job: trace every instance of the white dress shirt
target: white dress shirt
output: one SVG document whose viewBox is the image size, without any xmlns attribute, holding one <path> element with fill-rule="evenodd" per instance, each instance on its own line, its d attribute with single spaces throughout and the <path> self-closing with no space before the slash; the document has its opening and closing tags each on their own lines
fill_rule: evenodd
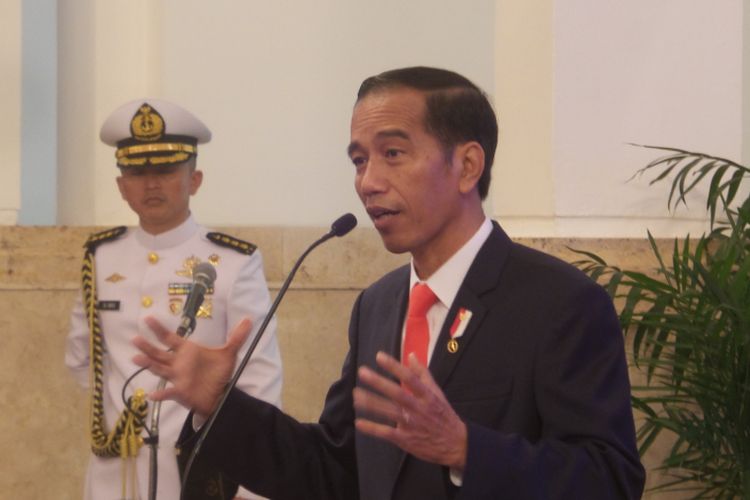
<svg viewBox="0 0 750 500">
<path fill-rule="evenodd" d="M 421 281 L 428 285 L 438 299 L 432 307 L 426 313 L 429 329 L 428 360 L 431 359 L 438 336 L 446 319 L 449 310 L 467 273 L 477 254 L 492 230 L 492 224 L 489 218 L 486 218 L 475 233 L 465 244 L 425 281 Z M 409 291 L 420 281 L 418 277 L 412 259 Z M 404 330 L 402 330 L 402 353 L 403 349 Z"/>
</svg>

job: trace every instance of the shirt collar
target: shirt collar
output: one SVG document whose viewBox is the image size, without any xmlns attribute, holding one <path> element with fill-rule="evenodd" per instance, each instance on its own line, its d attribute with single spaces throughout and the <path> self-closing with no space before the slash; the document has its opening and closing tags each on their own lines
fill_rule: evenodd
<svg viewBox="0 0 750 500">
<path fill-rule="evenodd" d="M 456 296 L 465 276 L 479 251 L 491 232 L 493 223 L 486 216 L 483 222 L 473 236 L 435 272 L 425 281 L 444 306 L 449 308 Z M 410 284 L 409 290 L 420 281 L 416 273 L 412 259 L 411 263 Z"/>
<path fill-rule="evenodd" d="M 143 230 L 140 226 L 135 229 L 135 234 L 138 242 L 143 246 L 152 250 L 161 250 L 173 247 L 183 243 L 192 237 L 198 231 L 198 226 L 191 213 L 185 222 L 173 229 L 157 235 L 152 235 Z"/>
</svg>

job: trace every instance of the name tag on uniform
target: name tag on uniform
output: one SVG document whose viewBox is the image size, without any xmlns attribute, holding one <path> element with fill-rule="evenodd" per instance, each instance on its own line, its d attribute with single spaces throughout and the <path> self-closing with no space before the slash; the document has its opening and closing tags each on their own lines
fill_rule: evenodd
<svg viewBox="0 0 750 500">
<path fill-rule="evenodd" d="M 97 302 L 97 309 L 101 311 L 120 311 L 120 301 L 111 301 L 101 300 Z"/>
</svg>

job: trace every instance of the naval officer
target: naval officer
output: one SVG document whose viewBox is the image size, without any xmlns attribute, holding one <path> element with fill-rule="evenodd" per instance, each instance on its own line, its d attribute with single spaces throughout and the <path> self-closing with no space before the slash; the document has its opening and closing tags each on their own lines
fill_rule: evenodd
<svg viewBox="0 0 750 500">
<path fill-rule="evenodd" d="M 150 449 L 142 443 L 147 436 L 153 403 L 147 403 L 143 395 L 156 388 L 160 378 L 146 371 L 127 381 L 138 369 L 131 360 L 136 351 L 130 340 L 137 334 L 156 339 L 143 320 L 149 315 L 176 329 L 192 282 L 192 271 L 198 263 L 211 263 L 218 275 L 198 312 L 193 338 L 206 345 L 223 345 L 228 330 L 243 317 L 251 317 L 256 328 L 262 323 L 270 304 L 260 251 L 252 244 L 218 232 L 209 231 L 197 223 L 188 204 L 201 185 L 204 173 L 196 168 L 198 145 L 210 141 L 211 131 L 189 111 L 163 99 L 139 99 L 120 106 L 104 121 L 99 138 L 114 148 L 119 175 L 116 180 L 121 196 L 138 216 L 138 227 L 117 227 L 92 235 L 86 243 L 82 277 L 82 292 L 74 306 L 64 360 L 78 382 L 91 391 L 90 435 L 92 452 L 85 481 L 84 498 L 92 500 L 148 499 Z M 282 374 L 274 322 L 271 322 L 237 385 L 247 393 L 275 405 L 280 405 Z M 178 499 L 180 481 L 174 443 L 188 411 L 175 402 L 164 402 L 160 410 L 157 499 Z M 234 490 L 219 478 L 207 476 L 200 498 L 233 498 Z M 258 498 L 241 488 L 236 498 Z M 126 409 L 122 394 L 131 399 Z"/>
</svg>

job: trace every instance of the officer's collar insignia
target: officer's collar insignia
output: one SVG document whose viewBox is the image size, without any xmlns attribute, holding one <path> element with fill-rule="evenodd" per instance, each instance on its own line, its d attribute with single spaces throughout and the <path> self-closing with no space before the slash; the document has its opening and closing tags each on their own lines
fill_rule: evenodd
<svg viewBox="0 0 750 500">
<path fill-rule="evenodd" d="M 113 283 L 117 283 L 118 282 L 126 279 L 127 278 L 123 276 L 118 273 L 115 272 L 115 273 L 106 278 L 105 281 Z"/>
<path fill-rule="evenodd" d="M 238 239 L 226 234 L 218 232 L 210 232 L 206 234 L 207 239 L 218 245 L 230 248 L 247 255 L 251 255 L 257 248 L 254 244 Z"/>
<path fill-rule="evenodd" d="M 130 126 L 132 137 L 137 140 L 147 142 L 151 142 L 159 140 L 165 132 L 165 124 L 163 119 L 156 109 L 152 108 L 148 103 L 143 103 L 131 120 Z"/>
<path fill-rule="evenodd" d="M 120 226 L 105 230 L 90 235 L 85 244 L 84 247 L 88 247 L 90 251 L 95 251 L 96 247 L 100 244 L 117 238 L 126 232 L 127 228 L 124 226 Z"/>
</svg>

